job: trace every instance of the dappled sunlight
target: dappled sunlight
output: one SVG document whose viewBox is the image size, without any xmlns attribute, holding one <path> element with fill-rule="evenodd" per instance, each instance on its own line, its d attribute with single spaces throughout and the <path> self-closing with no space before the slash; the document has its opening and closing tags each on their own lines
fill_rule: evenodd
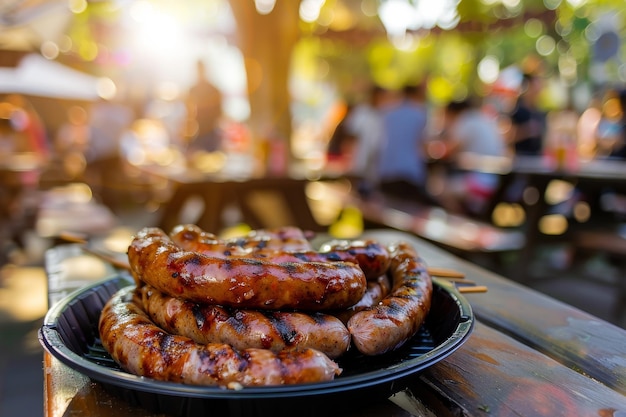
<svg viewBox="0 0 626 417">
<path fill-rule="evenodd" d="M 135 229 L 127 227 L 115 227 L 110 233 L 106 235 L 103 241 L 103 246 L 105 249 L 115 253 L 122 254 L 126 254 L 127 251 L 136 231 Z"/>
<path fill-rule="evenodd" d="M 46 275 L 44 269 L 40 267 L 18 267 L 14 265 L 7 265 L 0 269 L 0 324 L 6 320 L 19 321 L 32 321 L 43 317 L 48 309 L 47 298 L 47 294 Z"/>
<path fill-rule="evenodd" d="M 526 218 L 524 209 L 518 204 L 514 204 L 503 202 L 499 202 L 494 209 L 492 213 L 492 220 L 495 225 L 501 227 L 517 227 L 523 224 Z"/>
<path fill-rule="evenodd" d="M 318 224 L 326 226 L 330 225 L 340 217 L 344 204 L 344 200 L 351 190 L 349 182 L 337 181 L 330 182 L 322 181 L 314 181 L 307 184 L 305 192 L 313 215 Z M 354 233 L 353 230 L 348 233 Z"/>
<path fill-rule="evenodd" d="M 619 417 L 624 380 L 614 376 L 623 364 L 624 324 L 626 229 L 622 133 L 626 117 L 626 37 L 624 0 L 10 0 L 0 7 L 0 94 L 30 102 L 18 109 L 4 98 L 0 105 L 0 206 L 0 415 L 64 415 L 159 415 L 176 410 L 193 414 L 264 410 L 270 415 L 325 414 L 325 395 L 341 396 L 350 415 L 451 415 L 464 411 L 473 415 L 590 415 Z M 355 348 L 361 319 L 374 330 L 368 343 L 395 341 L 372 355 Z M 334 355 L 325 355 L 315 342 L 328 342 L 330 320 L 336 321 L 347 345 Z M 278 334 L 263 334 L 260 347 L 246 337 L 264 331 L 262 323 L 236 321 L 264 317 L 280 327 Z M 179 323 L 190 335 L 156 322 L 164 309 Z M 117 289 L 128 286 L 129 297 L 104 306 Z M 301 329 L 320 339 L 300 350 Z M 190 324 L 181 322 L 177 304 L 191 308 Z M 102 391 L 104 382 L 127 391 L 119 397 Z M 187 223 L 207 232 L 175 234 Z M 399 152 L 389 159 L 392 173 L 382 168 L 389 148 Z M 228 358 L 244 359 L 236 370 Z M 36 151 L 19 147 L 36 141 Z M 529 135 L 536 146 L 522 147 Z"/>
<path fill-rule="evenodd" d="M 548 204 L 553 205 L 561 203 L 571 198 L 573 194 L 574 190 L 574 185 L 570 182 L 558 180 L 552 180 L 548 185 L 545 192 L 545 199 Z"/>
<path fill-rule="evenodd" d="M 566 217 L 561 214 L 550 214 L 542 217 L 540 220 L 538 225 L 540 232 L 546 235 L 562 235 L 567 231 L 568 227 L 568 222 Z"/>
<path fill-rule="evenodd" d="M 227 159 L 227 155 L 223 152 L 219 151 L 213 152 L 209 152 L 199 151 L 191 155 L 190 158 L 189 164 L 193 167 L 203 172 L 208 173 L 216 173 L 222 170 L 225 166 Z"/>
<path fill-rule="evenodd" d="M 590 219 L 591 215 L 591 208 L 588 202 L 580 201 L 575 203 L 573 210 L 573 215 L 576 220 L 580 223 L 586 222 Z"/>
</svg>

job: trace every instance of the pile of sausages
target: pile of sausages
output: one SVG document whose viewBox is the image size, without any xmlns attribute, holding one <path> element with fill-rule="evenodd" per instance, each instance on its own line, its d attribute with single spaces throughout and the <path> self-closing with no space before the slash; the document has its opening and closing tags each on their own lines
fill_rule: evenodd
<svg viewBox="0 0 626 417">
<path fill-rule="evenodd" d="M 168 234 L 158 228 L 144 228 L 135 235 L 128 249 L 128 258 L 136 285 L 122 289 L 106 303 L 100 316 L 99 331 L 103 346 L 122 368 L 136 375 L 189 384 L 214 385 L 235 389 L 244 387 L 307 383 L 331 380 L 342 372 L 336 361 L 352 347 L 364 355 L 380 355 L 398 348 L 418 332 L 430 309 L 433 283 L 412 245 L 404 242 L 386 246 L 372 240 L 330 241 L 314 251 L 306 233 L 294 227 L 254 231 L 241 238 L 224 240 L 193 225 L 179 225 Z"/>
</svg>

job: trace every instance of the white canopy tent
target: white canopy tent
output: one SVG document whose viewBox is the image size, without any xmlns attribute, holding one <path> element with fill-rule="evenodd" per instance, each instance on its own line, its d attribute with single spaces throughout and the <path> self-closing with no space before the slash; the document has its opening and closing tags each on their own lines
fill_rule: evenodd
<svg viewBox="0 0 626 417">
<path fill-rule="evenodd" d="M 72 69 L 55 61 L 48 60 L 35 52 L 24 57 L 15 68 L 0 67 L 0 94 L 7 94 L 16 93 L 34 96 L 64 99 L 71 99 L 92 101 L 99 98 L 98 89 L 100 78 Z"/>
</svg>

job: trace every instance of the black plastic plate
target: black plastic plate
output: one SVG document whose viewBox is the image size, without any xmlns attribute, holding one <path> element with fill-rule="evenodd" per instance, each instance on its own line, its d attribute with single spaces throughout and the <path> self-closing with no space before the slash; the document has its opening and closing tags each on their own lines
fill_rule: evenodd
<svg viewBox="0 0 626 417">
<path fill-rule="evenodd" d="M 451 286 L 435 281 L 432 307 L 426 322 L 418 333 L 399 350 L 377 357 L 361 356 L 354 348 L 337 361 L 343 370 L 342 374 L 332 381 L 310 384 L 245 388 L 237 391 L 216 387 L 188 385 L 154 380 L 124 372 L 109 356 L 100 343 L 97 326 L 100 312 L 107 300 L 119 289 L 133 284 L 128 276 L 121 275 L 84 288 L 70 295 L 49 310 L 39 333 L 40 342 L 47 351 L 64 364 L 98 382 L 130 402 L 157 412 L 180 416 L 189 416 L 201 413 L 206 416 L 269 415 L 293 415 L 296 406 L 298 415 L 323 415 L 330 409 L 337 411 L 342 405 L 347 406 L 353 401 L 361 403 L 367 399 L 385 398 L 403 389 L 402 380 L 419 372 L 445 358 L 463 344 L 473 329 L 474 319 L 469 302 Z"/>
</svg>

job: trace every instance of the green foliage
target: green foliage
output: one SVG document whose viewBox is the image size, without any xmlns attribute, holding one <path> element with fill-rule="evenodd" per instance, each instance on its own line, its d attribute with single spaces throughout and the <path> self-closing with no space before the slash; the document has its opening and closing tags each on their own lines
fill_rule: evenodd
<svg viewBox="0 0 626 417">
<path fill-rule="evenodd" d="M 476 0 L 461 0 L 456 8 L 459 18 L 458 26 L 451 30 L 435 29 L 428 32 L 411 33 L 412 41 L 400 48 L 384 36 L 380 36 L 361 46 L 343 45 L 338 41 L 335 49 L 321 51 L 321 57 L 331 64 L 333 79 L 343 80 L 339 73 L 347 69 L 353 78 L 357 71 L 388 88 L 398 88 L 406 83 L 414 83 L 428 79 L 432 81 L 433 87 L 430 92 L 436 99 L 443 100 L 481 89 L 476 69 L 479 62 L 487 55 L 498 58 L 501 69 L 514 64 L 526 69 L 529 62 L 541 62 L 541 70 L 548 76 L 561 74 L 560 66 L 565 59 L 575 63 L 576 71 L 567 81 L 576 83 L 585 82 L 590 78 L 590 52 L 593 42 L 588 39 L 588 28 L 601 13 L 608 11 L 618 12 L 623 9 L 623 0 L 522 0 L 518 3 L 511 2 Z M 625 60 L 626 48 L 622 46 L 621 59 L 607 65 L 610 75 L 617 76 L 619 63 Z M 617 13 L 618 25 L 623 31 L 626 27 L 626 13 Z"/>
</svg>

